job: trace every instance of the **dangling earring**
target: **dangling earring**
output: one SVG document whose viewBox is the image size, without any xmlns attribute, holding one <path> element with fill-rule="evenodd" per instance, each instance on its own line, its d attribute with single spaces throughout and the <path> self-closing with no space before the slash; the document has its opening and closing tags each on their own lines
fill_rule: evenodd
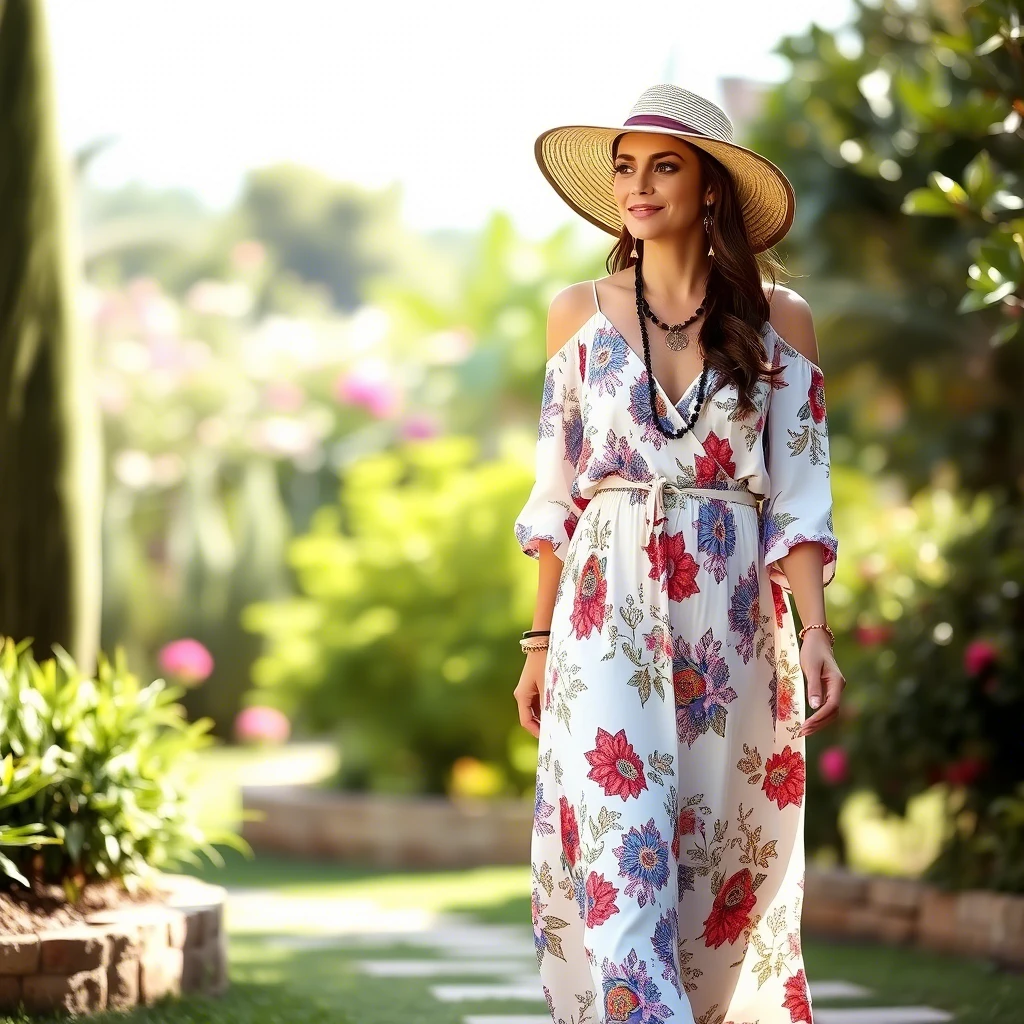
<svg viewBox="0 0 1024 1024">
<path fill-rule="evenodd" d="M 714 251 L 710 236 L 711 232 L 711 228 L 713 224 L 713 220 L 710 213 L 711 209 L 711 205 L 710 202 L 706 204 L 706 213 L 703 219 L 703 225 L 709 239 L 709 246 L 708 255 L 712 258 L 714 255 Z"/>
<path fill-rule="evenodd" d="M 639 258 L 636 246 L 636 239 L 634 239 L 633 244 L 632 250 L 630 254 L 630 259 L 637 259 Z"/>
</svg>

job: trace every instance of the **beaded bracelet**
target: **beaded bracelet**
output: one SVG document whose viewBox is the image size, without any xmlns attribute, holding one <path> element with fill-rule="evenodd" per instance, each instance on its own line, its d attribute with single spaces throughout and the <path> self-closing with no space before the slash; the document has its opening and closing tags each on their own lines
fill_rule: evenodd
<svg viewBox="0 0 1024 1024">
<path fill-rule="evenodd" d="M 521 640 L 520 643 L 521 648 L 524 653 L 529 653 L 535 651 L 547 650 L 550 645 L 546 642 Z"/>
<path fill-rule="evenodd" d="M 818 628 L 823 629 L 827 634 L 830 641 L 830 645 L 834 645 L 834 635 L 833 633 L 826 623 L 814 623 L 803 627 L 799 632 L 798 637 L 799 641 L 802 641 L 806 632 L 811 629 Z"/>
</svg>

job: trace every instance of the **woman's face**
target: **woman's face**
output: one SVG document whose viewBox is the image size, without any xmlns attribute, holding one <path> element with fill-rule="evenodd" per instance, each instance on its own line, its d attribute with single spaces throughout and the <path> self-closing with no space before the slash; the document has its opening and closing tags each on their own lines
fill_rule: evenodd
<svg viewBox="0 0 1024 1024">
<path fill-rule="evenodd" d="M 682 140 L 668 135 L 634 132 L 621 136 L 614 162 L 614 197 L 624 224 L 633 237 L 647 240 L 658 237 L 683 236 L 696 228 L 706 212 L 701 166 L 695 149 Z M 629 208 L 643 205 L 658 208 L 646 214 Z M 714 202 L 714 195 L 709 191 L 707 198 Z"/>
</svg>

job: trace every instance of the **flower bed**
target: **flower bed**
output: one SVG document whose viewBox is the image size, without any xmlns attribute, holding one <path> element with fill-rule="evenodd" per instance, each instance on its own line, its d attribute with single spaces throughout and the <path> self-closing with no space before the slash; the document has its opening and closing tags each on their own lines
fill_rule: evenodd
<svg viewBox="0 0 1024 1024">
<path fill-rule="evenodd" d="M 148 903 L 138 902 L 84 914 L 84 919 L 0 936 L 0 1011 L 37 1013 L 58 1012 L 80 1014 L 152 1004 L 166 996 L 200 992 L 219 995 L 227 988 L 227 950 L 223 921 L 224 889 L 186 876 L 166 875 L 160 877 L 163 898 Z"/>
</svg>

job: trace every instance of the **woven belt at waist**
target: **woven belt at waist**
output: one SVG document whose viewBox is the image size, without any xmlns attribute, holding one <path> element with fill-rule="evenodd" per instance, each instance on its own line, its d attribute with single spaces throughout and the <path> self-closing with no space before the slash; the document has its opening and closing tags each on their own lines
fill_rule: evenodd
<svg viewBox="0 0 1024 1024">
<path fill-rule="evenodd" d="M 676 493 L 691 494 L 699 498 L 724 500 L 753 506 L 757 506 L 761 500 L 752 492 L 746 489 L 706 488 L 691 486 L 679 486 L 669 481 L 663 476 L 657 473 L 650 481 L 633 481 L 616 474 L 609 474 L 597 483 L 596 491 L 636 489 L 649 490 L 654 498 L 654 492 L 667 490 Z"/>
<path fill-rule="evenodd" d="M 616 474 L 610 474 L 598 482 L 596 491 L 637 489 L 649 491 L 645 504 L 645 526 L 641 533 L 641 547 L 652 560 L 654 581 L 648 589 L 648 605 L 652 618 L 651 628 L 661 628 L 661 657 L 656 658 L 656 671 L 665 674 L 667 685 L 671 687 L 672 671 L 672 647 L 668 589 L 668 564 L 663 539 L 666 519 L 662 494 L 666 490 L 703 499 L 716 499 L 752 506 L 759 515 L 760 499 L 748 489 L 707 488 L 675 485 L 656 472 L 650 481 L 632 481 Z"/>
</svg>

